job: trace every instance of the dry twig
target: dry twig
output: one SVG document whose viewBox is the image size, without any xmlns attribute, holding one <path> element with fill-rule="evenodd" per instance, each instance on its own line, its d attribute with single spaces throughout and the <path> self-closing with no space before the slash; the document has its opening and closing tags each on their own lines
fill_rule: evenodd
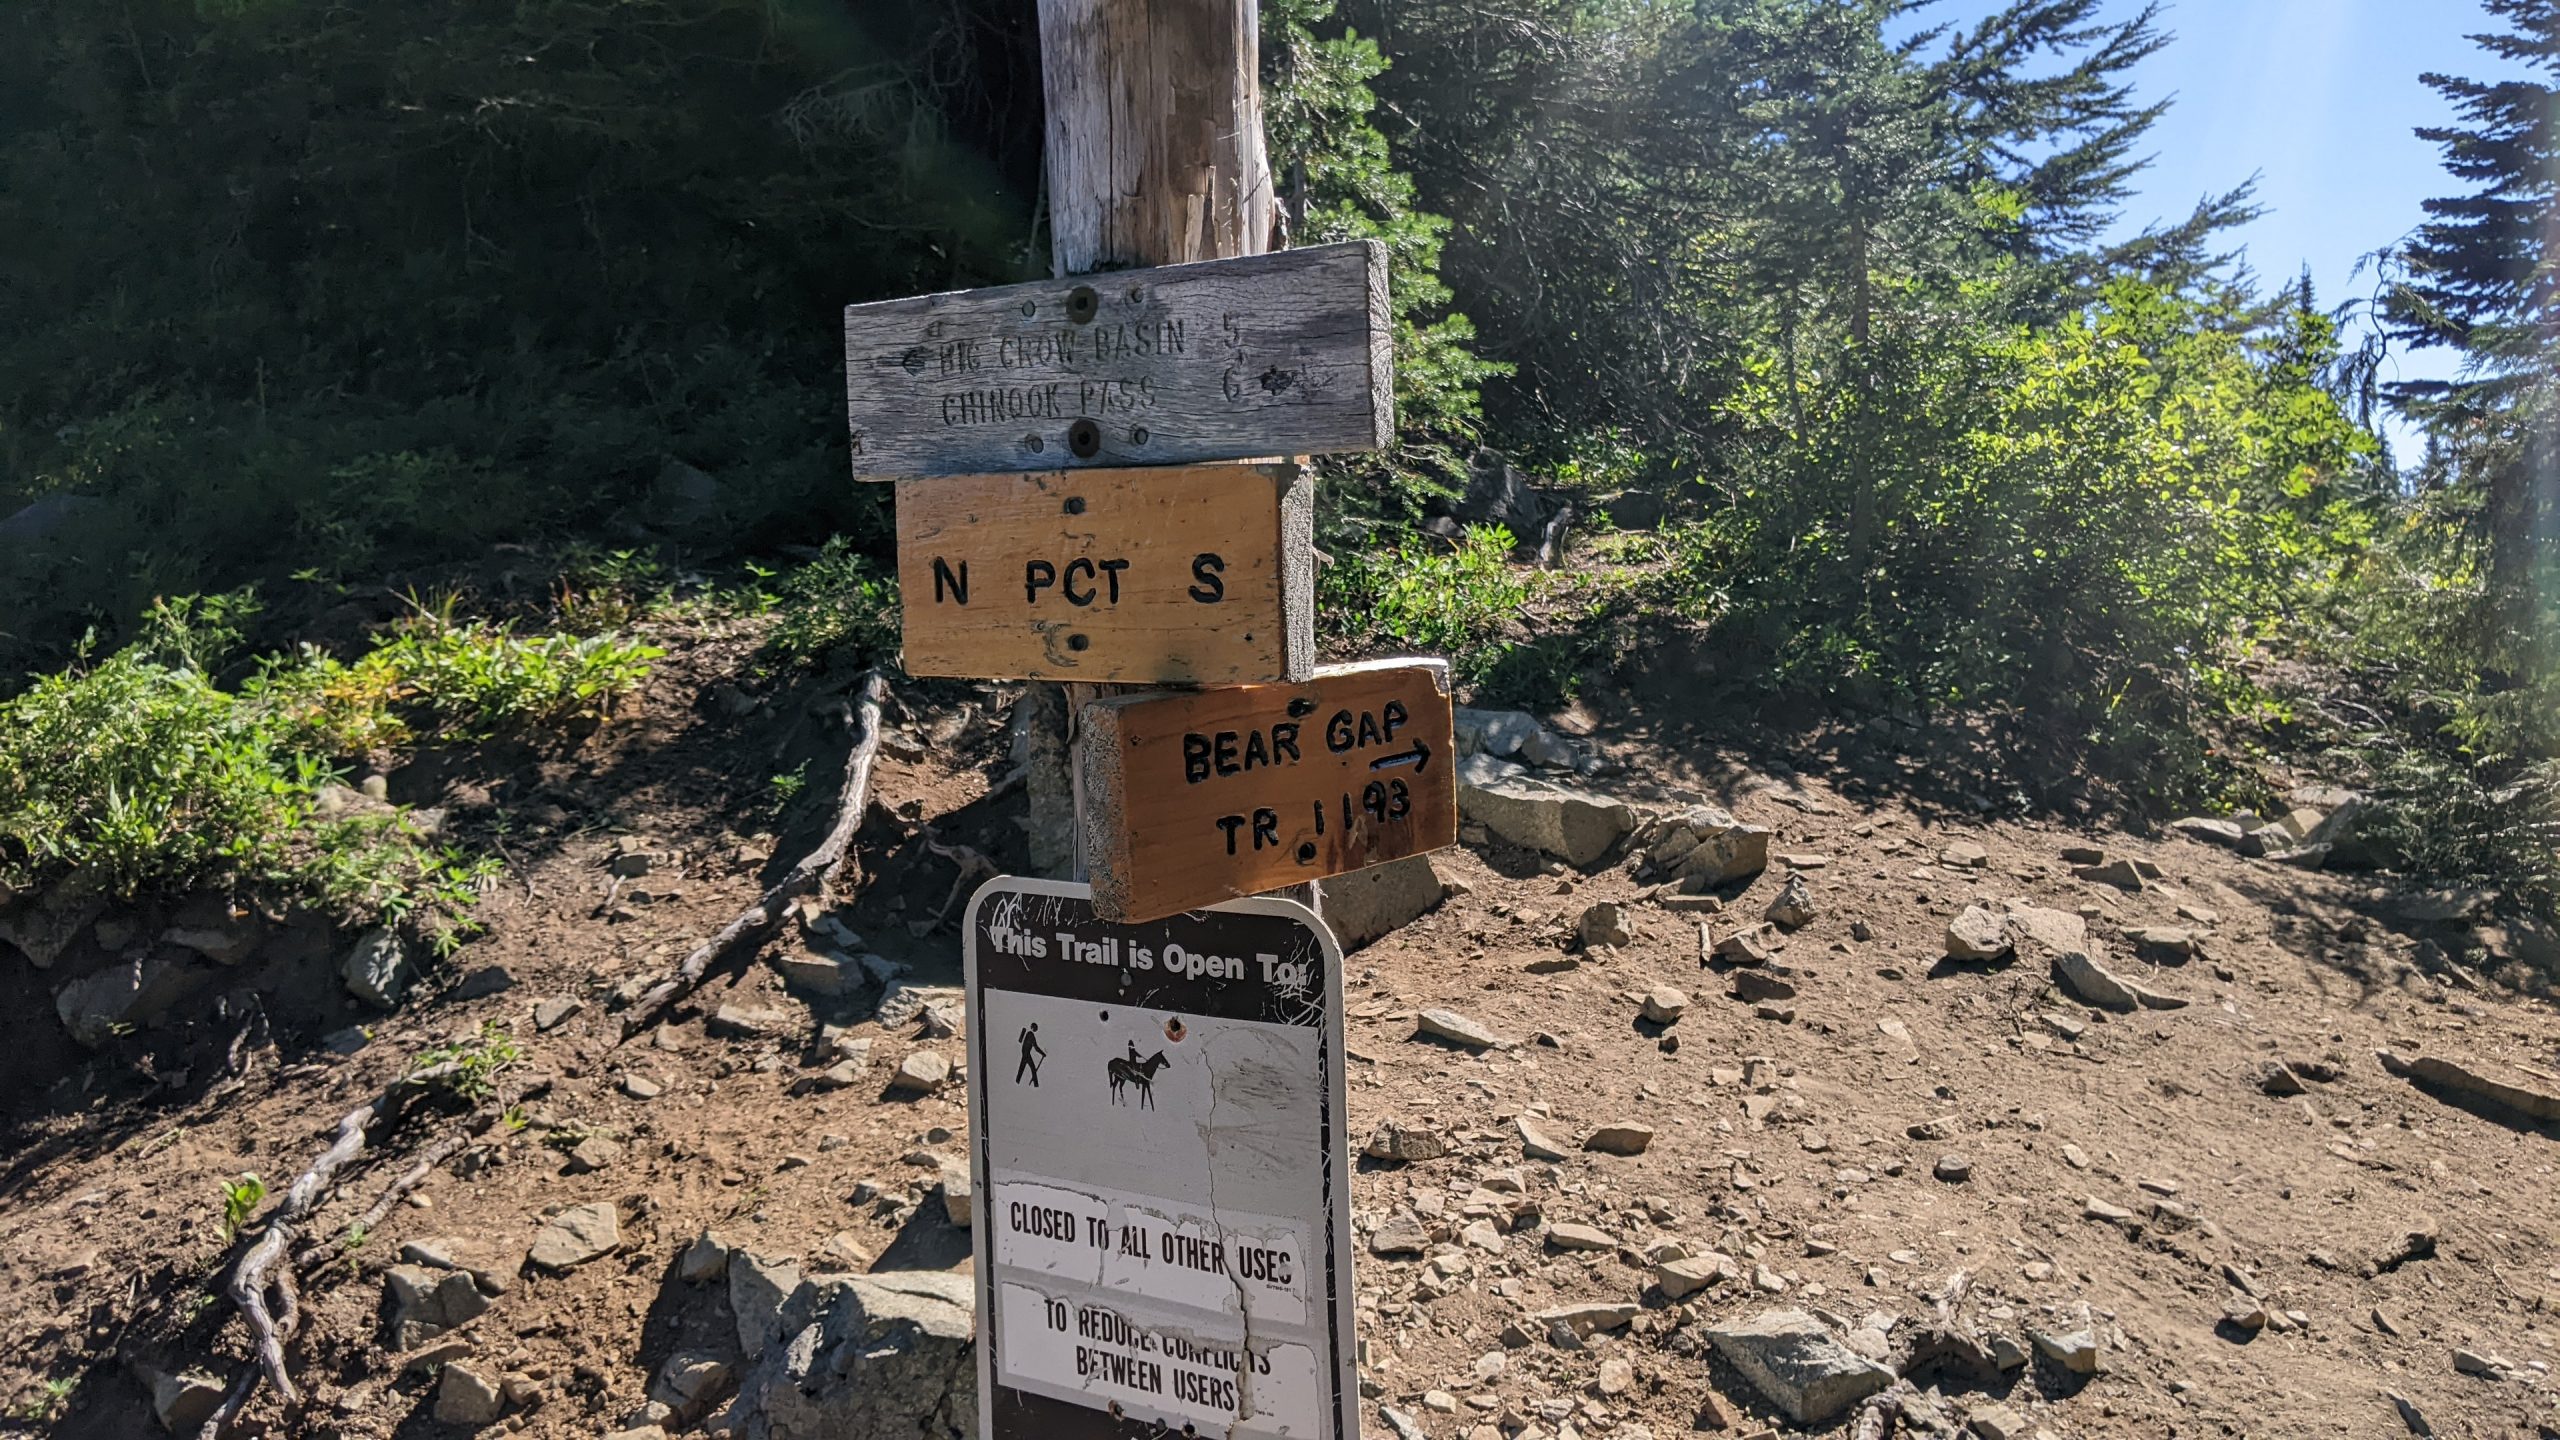
<svg viewBox="0 0 2560 1440">
<path fill-rule="evenodd" d="M 677 1002 L 700 986 L 714 962 L 751 938 L 759 941 L 781 921 L 791 900 L 829 885 L 843 864 L 867 806 L 870 775 L 879 749 L 881 710 L 888 693 L 886 679 L 876 669 L 865 675 L 850 713 L 854 737 L 848 756 L 834 820 L 823 841 L 757 900 L 686 957 L 675 974 L 659 982 L 637 1001 L 623 1020 L 623 1040 L 649 1029 Z"/>
</svg>

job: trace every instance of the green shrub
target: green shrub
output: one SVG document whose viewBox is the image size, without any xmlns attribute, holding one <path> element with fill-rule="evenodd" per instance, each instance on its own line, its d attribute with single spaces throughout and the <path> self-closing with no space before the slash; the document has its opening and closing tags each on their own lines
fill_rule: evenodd
<svg viewBox="0 0 2560 1440">
<path fill-rule="evenodd" d="M 294 657 L 267 661 L 247 692 L 300 748 L 331 755 L 361 755 L 401 747 L 422 738 L 480 740 L 510 730 L 601 715 L 614 699 L 638 687 L 663 650 L 616 635 L 517 637 L 502 625 L 427 618 L 404 627 L 392 639 L 351 662 L 341 662 L 307 645 Z"/>
<path fill-rule="evenodd" d="M 1468 686 L 1483 680 L 1517 643 L 1523 613 L 1538 588 L 1535 573 L 1511 565 L 1512 536 L 1500 527 L 1470 527 L 1454 549 L 1410 535 L 1392 552 L 1338 554 L 1322 575 L 1319 615 L 1337 635 L 1358 647 L 1388 643 L 1449 659 L 1455 681 Z"/>
<path fill-rule="evenodd" d="M 855 670 L 885 663 L 898 651 L 901 638 L 901 613 L 897 581 L 869 557 L 857 552 L 847 537 L 831 537 L 817 558 L 786 577 L 780 588 L 777 621 L 765 645 L 768 659 L 788 668 L 815 669 L 836 665 Z"/>
</svg>

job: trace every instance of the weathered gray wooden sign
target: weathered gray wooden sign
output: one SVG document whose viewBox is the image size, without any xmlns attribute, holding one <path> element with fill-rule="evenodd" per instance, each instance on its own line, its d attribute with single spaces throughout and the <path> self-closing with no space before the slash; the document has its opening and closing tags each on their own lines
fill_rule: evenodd
<svg viewBox="0 0 2560 1440">
<path fill-rule="evenodd" d="M 1358 1440 L 1339 947 L 1318 918 L 1292 901 L 1247 900 L 1131 926 L 1100 920 L 1083 885 L 1005 877 L 988 882 L 972 901 L 964 928 L 974 1171 L 980 1440 L 1132 1440 L 1183 1435 L 1235 1440 Z"/>
<path fill-rule="evenodd" d="M 1391 347 L 1385 250 L 1375 242 L 1358 242 L 849 306 L 845 312 L 849 425 L 854 475 L 867 480 L 1100 466 L 1146 465 L 1380 450 L 1392 439 Z"/>
</svg>

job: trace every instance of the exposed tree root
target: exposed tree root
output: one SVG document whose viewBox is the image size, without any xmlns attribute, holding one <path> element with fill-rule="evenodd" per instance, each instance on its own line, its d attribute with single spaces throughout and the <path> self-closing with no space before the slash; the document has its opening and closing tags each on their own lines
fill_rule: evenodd
<svg viewBox="0 0 2560 1440">
<path fill-rule="evenodd" d="M 236 1382 L 199 1433 L 199 1440 L 216 1440 L 254 1393 L 262 1377 L 288 1405 L 299 1400 L 284 1358 L 284 1344 L 299 1327 L 300 1311 L 292 1267 L 278 1268 L 306 1222 L 328 1198 L 335 1175 L 364 1151 L 370 1128 L 393 1119 L 420 1088 L 462 1073 L 458 1061 L 418 1068 L 392 1081 L 374 1099 L 342 1116 L 332 1142 L 288 1188 L 282 1202 L 268 1218 L 262 1236 L 235 1266 L 228 1290 L 251 1333 L 254 1363 Z"/>
<path fill-rule="evenodd" d="M 750 939 L 761 941 L 786 915 L 789 901 L 829 885 L 844 862 L 867 806 L 870 776 L 879 749 L 882 707 L 889 693 L 885 677 L 875 669 L 864 676 L 849 715 L 853 734 L 834 820 L 826 837 L 781 880 L 684 959 L 677 972 L 648 990 L 623 1019 L 622 1038 L 626 1041 L 656 1024 L 670 1008 L 699 987 L 716 962 Z"/>
</svg>

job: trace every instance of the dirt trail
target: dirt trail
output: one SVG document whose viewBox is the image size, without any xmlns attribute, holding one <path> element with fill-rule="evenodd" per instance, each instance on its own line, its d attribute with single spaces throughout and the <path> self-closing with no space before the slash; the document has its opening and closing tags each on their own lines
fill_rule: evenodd
<svg viewBox="0 0 2560 1440">
<path fill-rule="evenodd" d="M 1711 913 L 1665 908 L 1618 858 L 1586 875 L 1486 840 L 1438 858 L 1462 894 L 1350 959 L 1348 993 L 1354 1143 L 1391 1121 L 1441 1141 L 1439 1158 L 1362 1161 L 1354 1189 L 1369 1424 L 1479 1440 L 1653 1439 L 1788 1427 L 1705 1339 L 1717 1325 L 1791 1306 L 1916 1365 L 1905 1430 L 2078 1437 L 2407 1435 L 2395 1391 L 2440 1435 L 2554 1434 L 2560 1276 L 2560 1130 L 2387 1074 L 2375 1050 L 2449 1056 L 2526 1075 L 2560 1071 L 2560 1014 L 2452 963 L 2471 940 L 2459 923 L 2407 921 L 2387 884 L 2248 861 L 2205 845 L 2014 823 L 1961 823 L 1848 775 L 1620 743 L 1611 751 L 1634 774 L 1686 776 L 1801 862 L 1816 911 L 1749 980 L 1701 960 L 1701 939 L 1757 921 L 1789 867 L 1776 864 Z M 726 968 L 676 1021 L 623 1045 L 613 1000 L 726 920 L 810 841 L 823 800 L 771 835 L 766 779 L 839 744 L 802 694 L 737 695 L 735 635 L 681 649 L 631 716 L 574 750 L 403 772 L 394 793 L 449 805 L 461 831 L 507 814 L 511 869 L 438 993 L 375 1016 L 327 985 L 246 973 L 273 1031 L 246 1087 L 221 1091 L 218 1059 L 245 1012 L 205 1010 L 174 1035 L 136 1035 L 9 1098 L 0 1163 L 0 1385 L 17 1431 L 79 1437 L 158 1434 L 145 1367 L 234 1369 L 243 1335 L 220 1299 L 220 1182 L 252 1170 L 280 1191 L 343 1113 L 433 1047 L 502 1024 L 526 1051 L 503 1078 L 525 1128 L 492 1133 L 361 1238 L 342 1227 L 460 1108 L 430 1110 L 360 1171 L 320 1224 L 343 1248 L 309 1284 L 295 1365 L 313 1400 L 293 1417 L 252 1407 L 271 1434 L 440 1436 L 432 1360 L 464 1359 L 521 1381 L 494 1433 L 593 1438 L 632 1423 L 669 1355 L 732 1345 L 726 1300 L 677 1276 L 679 1255 L 708 1229 L 745 1252 L 873 1273 L 967 1265 L 938 1187 L 966 1154 L 961 1082 L 918 1097 L 891 1085 L 910 1052 L 963 1056 L 932 1010 L 884 1028 L 865 997 L 806 997 L 764 960 Z M 993 691 L 911 685 L 901 689 L 858 852 L 859 896 L 832 918 L 923 985 L 957 985 L 958 935 L 941 915 L 959 871 L 923 835 L 1020 867 L 1019 790 L 988 794 L 1008 765 Z M 1949 920 L 2015 899 L 2089 918 L 2093 954 L 2186 1007 L 2115 1015 L 2067 998 L 2037 958 L 1965 965 L 1945 959 Z M 502 1294 L 424 1353 L 387 1349 L 384 1273 L 411 1243 L 443 1237 L 482 1252 Z M 1926 1360 L 1929 1326 L 2018 1343 L 2086 1328 L 2103 1370 L 2082 1376 L 2048 1356 L 1978 1372 L 1961 1344 Z M 519 1271 L 548 1214 L 612 1205 L 619 1248 L 556 1274 Z M 64 1056 L 51 1008 L 12 958 L 8 1044 L 23 1056 Z M 1420 1008 L 1454 1008 L 1518 1044 L 1476 1053 L 1415 1037 Z M 2074 877 L 2068 846 L 2157 863 L 2162 877 L 2136 894 Z M 1624 904 L 1628 944 L 1586 950 L 1574 927 L 1595 902 Z M 1551 1334 L 1538 1313 L 1585 1304 L 1633 1306 L 1632 1319 Z M 1659 1283 L 1669 1243 L 1709 1282 L 1677 1301 Z M 1641 1154 L 1583 1150 L 1599 1126 L 1649 1127 Z M 2184 929 L 2197 952 L 2137 951 L 2126 931 Z M 1688 1002 L 1669 1025 L 1642 1018 L 1643 994 L 1668 985 Z M 1939 862 L 1956 841 L 1981 847 L 1981 864 Z M 46 1379 L 78 1381 L 43 1420 Z"/>
</svg>

